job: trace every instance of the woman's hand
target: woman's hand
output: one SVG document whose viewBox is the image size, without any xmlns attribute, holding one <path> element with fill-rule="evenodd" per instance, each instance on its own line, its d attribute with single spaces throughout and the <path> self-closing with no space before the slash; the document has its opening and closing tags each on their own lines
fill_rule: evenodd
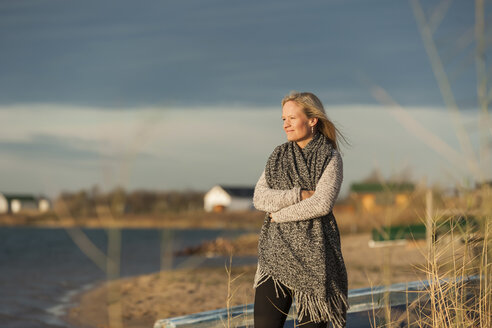
<svg viewBox="0 0 492 328">
<path fill-rule="evenodd" d="M 301 200 L 307 199 L 308 198 L 312 196 L 313 195 L 315 191 L 307 190 L 301 190 Z"/>
<path fill-rule="evenodd" d="M 303 200 L 309 198 L 313 195 L 315 191 L 309 190 L 301 190 L 301 200 Z M 270 222 L 275 222 L 275 221 L 272 216 L 272 213 L 269 213 Z"/>
</svg>

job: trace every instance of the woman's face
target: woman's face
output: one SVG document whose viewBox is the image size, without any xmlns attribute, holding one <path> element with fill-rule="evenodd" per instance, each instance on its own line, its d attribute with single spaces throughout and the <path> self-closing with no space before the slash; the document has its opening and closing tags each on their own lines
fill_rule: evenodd
<svg viewBox="0 0 492 328">
<path fill-rule="evenodd" d="M 283 127 L 287 135 L 288 141 L 295 141 L 302 149 L 312 138 L 311 126 L 315 125 L 318 119 L 314 118 L 308 119 L 303 109 L 300 105 L 293 101 L 289 101 L 284 104 L 282 109 L 282 113 Z"/>
</svg>

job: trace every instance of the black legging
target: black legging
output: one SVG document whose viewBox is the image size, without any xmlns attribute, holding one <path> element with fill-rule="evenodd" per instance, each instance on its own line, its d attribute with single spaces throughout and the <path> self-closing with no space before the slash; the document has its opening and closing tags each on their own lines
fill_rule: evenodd
<svg viewBox="0 0 492 328">
<path fill-rule="evenodd" d="M 275 297 L 277 295 L 273 281 L 270 277 L 269 279 L 256 288 L 255 294 L 254 311 L 254 328 L 282 328 L 285 322 L 292 303 L 292 292 L 290 289 L 283 285 L 282 286 L 286 293 L 285 297 L 281 290 L 277 287 L 279 298 Z M 327 322 L 316 323 L 311 321 L 309 317 L 304 316 L 302 320 L 296 325 L 302 328 L 324 328 L 328 327 Z"/>
</svg>

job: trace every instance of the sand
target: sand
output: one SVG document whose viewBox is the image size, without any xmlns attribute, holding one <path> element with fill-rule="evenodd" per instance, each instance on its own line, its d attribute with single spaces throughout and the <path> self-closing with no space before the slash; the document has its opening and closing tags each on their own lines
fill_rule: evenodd
<svg viewBox="0 0 492 328">
<path fill-rule="evenodd" d="M 71 309 L 65 319 L 76 327 L 109 327 L 110 319 L 113 324 L 121 319 L 121 327 L 151 327 L 157 319 L 166 318 L 227 307 L 229 277 L 224 266 L 223 268 L 207 268 L 167 271 L 135 277 L 116 280 L 102 284 L 77 297 L 78 305 Z M 426 274 L 415 267 L 425 265 L 425 257 L 423 253 L 425 241 L 409 242 L 405 245 L 379 248 L 371 248 L 367 245 L 370 238 L 369 232 L 360 234 L 342 235 L 342 250 L 348 273 L 349 289 L 426 279 Z M 252 287 L 255 265 L 232 268 L 231 278 L 236 278 L 231 284 L 233 292 L 230 306 L 253 303 L 254 293 Z M 257 236 L 248 235 L 239 238 L 235 241 L 219 241 L 223 248 L 208 245 L 202 249 L 206 251 L 212 249 L 214 253 L 228 252 L 232 249 L 237 255 L 255 254 L 257 245 Z"/>
</svg>

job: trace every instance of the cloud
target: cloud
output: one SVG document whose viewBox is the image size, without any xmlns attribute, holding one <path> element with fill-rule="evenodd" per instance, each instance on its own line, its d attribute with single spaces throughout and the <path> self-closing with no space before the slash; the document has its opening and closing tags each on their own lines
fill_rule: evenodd
<svg viewBox="0 0 492 328">
<path fill-rule="evenodd" d="M 60 137 L 52 135 L 39 134 L 29 135 L 28 140 L 0 140 L 0 152 L 16 156 L 19 160 L 40 161 L 44 161 L 48 160 L 53 161 L 92 161 L 112 157 L 93 149 L 98 146 L 94 143 L 72 137 Z"/>
<path fill-rule="evenodd" d="M 276 145 L 286 142 L 282 128 L 280 107 L 236 107 L 232 110 L 229 106 L 189 107 L 136 107 L 106 111 L 99 108 L 44 104 L 46 105 L 21 105 L 0 107 L 0 153 L 0 171 L 8 173 L 2 183 L 2 190 L 41 191 L 49 190 L 52 195 L 62 189 L 88 188 L 97 182 L 104 190 L 118 184 L 128 188 L 167 189 L 180 189 L 189 188 L 205 190 L 218 183 L 242 185 L 255 185 L 268 157 Z M 467 175 L 405 129 L 390 113 L 390 108 L 373 105 L 334 105 L 326 104 L 327 114 L 349 139 L 352 146 L 342 148 L 344 165 L 344 181 L 341 194 L 346 194 L 351 183 L 364 178 L 375 167 L 379 167 L 386 178 L 402 170 L 410 167 L 416 180 L 426 176 L 432 182 L 439 181 L 449 184 Z M 459 152 L 459 146 L 450 113 L 442 108 L 426 107 L 406 108 L 411 116 Z M 463 112 L 463 118 L 475 146 L 480 141 L 476 132 L 478 113 L 474 111 Z"/>
<path fill-rule="evenodd" d="M 148 1 L 145 5 L 129 0 L 66 2 L 47 0 L 43 1 L 2 2 L 0 13 L 0 39 L 2 46 L 0 61 L 8 64 L 0 66 L 0 98 L 3 104 L 27 103 L 58 103 L 118 109 L 123 106 L 164 105 L 196 106 L 238 103 L 254 106 L 270 106 L 291 89 L 307 90 L 330 95 L 322 100 L 332 104 L 375 103 L 366 87 L 356 78 L 362 73 L 389 90 L 399 102 L 408 105 L 440 105 L 442 101 L 410 7 L 405 1 L 327 1 L 311 0 L 300 2 L 291 0 L 267 2 L 258 0 L 245 1 Z M 468 1 L 453 4 L 437 34 L 441 41 L 472 25 L 474 17 L 473 3 Z M 469 95 L 475 95 L 474 67 L 467 67 L 466 74 L 453 81 L 458 99 L 470 99 Z"/>
</svg>

